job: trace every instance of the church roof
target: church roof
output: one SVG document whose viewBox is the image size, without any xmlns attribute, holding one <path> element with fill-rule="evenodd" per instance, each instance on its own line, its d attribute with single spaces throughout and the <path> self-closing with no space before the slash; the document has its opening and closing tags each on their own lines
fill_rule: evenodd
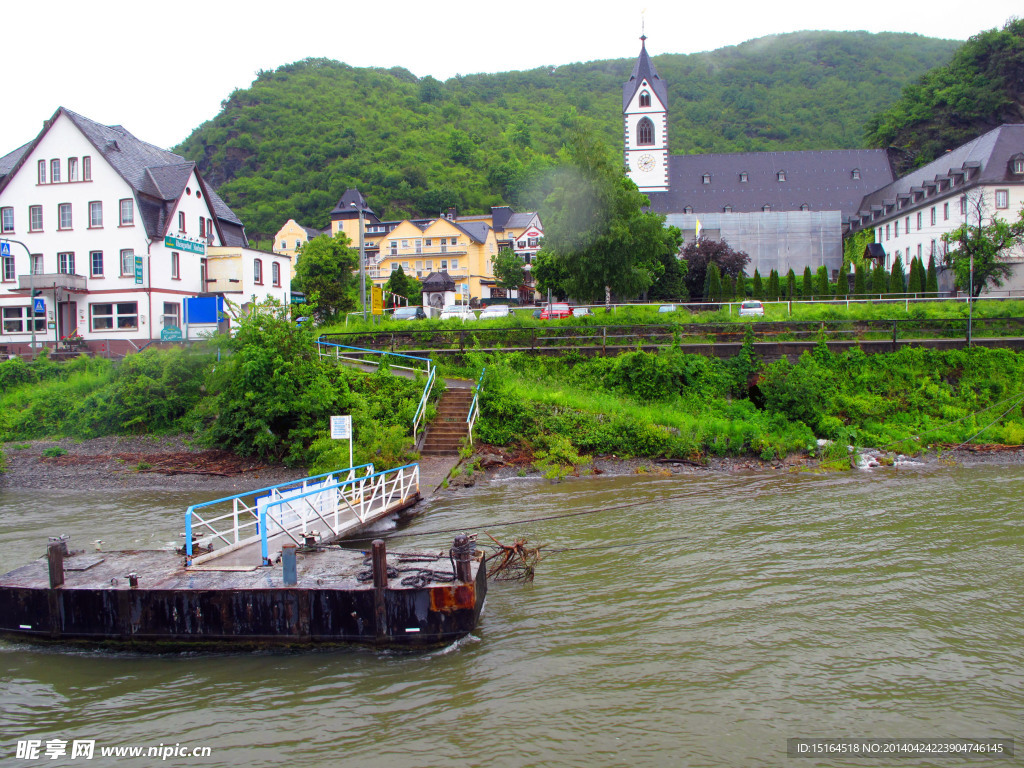
<svg viewBox="0 0 1024 768">
<path fill-rule="evenodd" d="M 727 207 L 736 213 L 762 211 L 766 205 L 773 211 L 799 211 L 804 204 L 811 211 L 841 211 L 844 216 L 855 214 L 864 195 L 892 182 L 893 172 L 885 150 L 827 150 L 683 155 L 669 156 L 669 192 L 648 192 L 652 210 L 662 213 L 683 213 L 689 207 L 693 213 L 723 213 Z"/>
<path fill-rule="evenodd" d="M 664 107 L 668 107 L 667 90 L 667 85 L 659 76 L 646 50 L 645 44 L 646 36 L 641 36 L 642 47 L 629 79 L 623 86 L 623 111 L 626 110 L 643 81 L 646 80 Z"/>
<path fill-rule="evenodd" d="M 440 272 L 432 272 L 421 282 L 421 288 L 423 292 L 451 292 L 455 290 L 455 282 L 445 270 Z"/>
</svg>

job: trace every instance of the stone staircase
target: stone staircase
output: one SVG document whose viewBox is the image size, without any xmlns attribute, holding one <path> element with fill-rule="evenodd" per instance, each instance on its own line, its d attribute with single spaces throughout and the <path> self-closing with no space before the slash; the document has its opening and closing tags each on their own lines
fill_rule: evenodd
<svg viewBox="0 0 1024 768">
<path fill-rule="evenodd" d="M 449 387 L 438 402 L 436 419 L 427 427 L 420 454 L 424 456 L 448 456 L 457 455 L 468 433 L 467 417 L 474 395 L 473 389 Z"/>
</svg>

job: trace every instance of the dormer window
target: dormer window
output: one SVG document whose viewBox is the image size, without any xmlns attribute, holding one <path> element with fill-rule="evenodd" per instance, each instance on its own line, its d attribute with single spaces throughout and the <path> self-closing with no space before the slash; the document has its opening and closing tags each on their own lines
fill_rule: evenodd
<svg viewBox="0 0 1024 768">
<path fill-rule="evenodd" d="M 1019 155 L 1011 160 L 1011 169 L 1013 174 L 1020 175 L 1024 175 L 1024 156 Z"/>
<path fill-rule="evenodd" d="M 800 211 L 805 211 L 803 212 L 809 211 L 809 205 L 805 203 L 800 205 Z"/>
<path fill-rule="evenodd" d="M 640 107 L 651 107 L 651 100 L 650 93 L 646 90 L 640 93 L 639 103 Z"/>
<path fill-rule="evenodd" d="M 785 182 L 786 180 L 786 172 L 784 171 L 778 171 L 776 175 L 777 175 L 777 180 L 780 182 Z"/>
<path fill-rule="evenodd" d="M 685 206 L 683 210 L 684 214 L 691 214 L 694 212 L 692 206 Z"/>
<path fill-rule="evenodd" d="M 638 122 L 637 129 L 637 144 L 643 146 L 655 144 L 654 137 L 654 127 L 652 121 L 645 117 Z"/>
<path fill-rule="evenodd" d="M 739 179 L 740 183 L 747 183 L 748 181 L 748 173 L 746 172 L 741 172 L 739 175 Z"/>
<path fill-rule="evenodd" d="M 723 212 L 726 213 L 732 213 L 734 208 L 730 205 L 725 205 L 723 208 Z"/>
<path fill-rule="evenodd" d="M 702 176 L 702 184 L 703 184 L 707 185 L 711 183 L 711 174 L 709 173 L 704 173 Z"/>
<path fill-rule="evenodd" d="M 861 177 L 860 169 L 856 168 L 851 171 L 851 178 L 854 180 L 859 180 Z"/>
<path fill-rule="evenodd" d="M 770 204 L 766 204 L 762 206 L 762 212 L 771 212 L 771 208 Z"/>
</svg>

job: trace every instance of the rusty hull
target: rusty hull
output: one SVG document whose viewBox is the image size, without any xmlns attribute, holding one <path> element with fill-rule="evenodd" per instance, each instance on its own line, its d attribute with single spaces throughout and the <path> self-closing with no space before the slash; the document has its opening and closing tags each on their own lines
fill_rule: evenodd
<svg viewBox="0 0 1024 768">
<path fill-rule="evenodd" d="M 461 584 L 431 582 L 423 587 L 404 587 L 394 577 L 384 589 L 359 581 L 358 574 L 369 569 L 361 552 L 332 548 L 298 554 L 296 586 L 284 587 L 281 566 L 223 570 L 182 567 L 180 556 L 168 551 L 137 551 L 76 554 L 65 559 L 65 585 L 50 589 L 46 558 L 39 559 L 0 577 L 0 635 L 12 639 L 110 645 L 153 650 L 188 648 L 302 647 L 351 643 L 387 646 L 433 646 L 450 642 L 475 630 L 486 594 L 486 570 L 482 557 L 473 559 L 473 581 Z M 437 572 L 452 572 L 446 555 L 428 566 Z M 130 587 L 127 573 L 137 573 L 138 587 Z M 389 565 L 402 565 L 389 555 Z"/>
</svg>

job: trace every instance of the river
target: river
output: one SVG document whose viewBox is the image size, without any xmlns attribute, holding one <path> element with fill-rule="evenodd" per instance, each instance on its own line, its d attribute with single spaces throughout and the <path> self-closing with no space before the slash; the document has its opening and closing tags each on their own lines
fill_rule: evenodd
<svg viewBox="0 0 1024 768">
<path fill-rule="evenodd" d="M 402 534 L 454 528 L 489 532 L 506 542 L 521 535 L 554 551 L 541 562 L 534 584 L 492 583 L 476 634 L 449 648 L 418 653 L 348 649 L 313 652 L 151 656 L 121 652 L 71 651 L 0 642 L 0 765 L 153 765 L 153 760 L 99 757 L 100 745 L 211 747 L 210 758 L 168 758 L 163 765 L 294 766 L 696 766 L 863 765 L 864 760 L 786 758 L 787 737 L 1015 738 L 1024 750 L 1024 535 L 1022 531 L 1023 467 L 935 467 L 865 472 L 601 477 L 550 483 L 519 479 L 479 486 L 456 498 L 438 498 Z M 0 492 L 0 542 L 4 572 L 43 552 L 46 534 L 70 533 L 79 548 L 101 538 L 106 549 L 177 546 L 184 507 L 197 497 L 166 493 L 78 493 L 66 490 L 45 494 Z M 17 760 L 16 743 L 26 739 L 96 739 L 95 759 Z M 440 548 L 452 540 L 446 535 L 403 537 L 388 544 L 391 549 Z M 498 523 L 627 504 L 631 506 L 562 520 L 498 527 Z M 898 765 L 957 765 L 965 760 L 912 758 Z M 970 766 L 1019 764 L 1013 760 L 971 759 Z"/>
</svg>

